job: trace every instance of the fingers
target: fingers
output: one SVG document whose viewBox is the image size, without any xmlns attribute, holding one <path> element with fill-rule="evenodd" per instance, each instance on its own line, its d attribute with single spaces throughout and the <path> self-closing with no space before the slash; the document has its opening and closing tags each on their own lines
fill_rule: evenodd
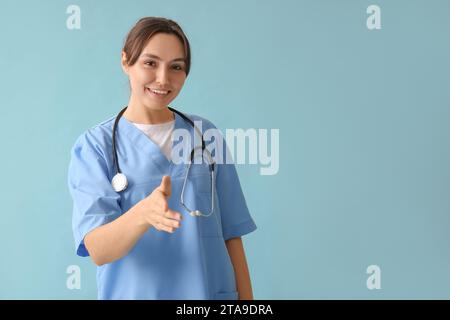
<svg viewBox="0 0 450 320">
<path fill-rule="evenodd" d="M 159 216 L 158 222 L 154 225 L 157 230 L 164 231 L 171 233 L 172 233 L 178 229 L 181 225 L 182 215 L 178 212 L 171 210 L 167 210 L 163 215 Z"/>
<path fill-rule="evenodd" d="M 168 202 L 166 198 L 160 194 L 158 194 L 155 198 L 155 200 L 154 200 L 157 207 L 161 212 L 165 212 L 169 209 L 168 206 Z"/>
<path fill-rule="evenodd" d="M 155 228 L 160 231 L 165 231 L 170 233 L 174 233 L 181 225 L 179 221 L 177 221 L 170 219 L 166 218 L 162 218 L 162 220 L 155 225 Z"/>
<path fill-rule="evenodd" d="M 170 176 L 163 176 L 160 186 L 158 188 L 166 197 L 170 197 L 171 193 L 171 181 Z"/>
<path fill-rule="evenodd" d="M 163 176 L 160 184 L 156 190 L 159 192 L 153 193 L 154 205 L 154 217 L 152 220 L 156 223 L 152 223 L 154 227 L 158 230 L 167 232 L 172 233 L 181 226 L 182 215 L 178 212 L 169 209 L 168 204 L 168 199 L 171 195 L 171 181 L 170 176 Z"/>
<path fill-rule="evenodd" d="M 164 231 L 170 233 L 174 233 L 177 228 L 175 227 L 170 227 L 166 225 L 162 224 L 164 223 L 159 223 L 154 227 L 159 231 Z"/>
<path fill-rule="evenodd" d="M 165 217 L 176 220 L 181 221 L 182 217 L 182 215 L 178 212 L 171 210 L 167 210 L 164 214 Z"/>
</svg>

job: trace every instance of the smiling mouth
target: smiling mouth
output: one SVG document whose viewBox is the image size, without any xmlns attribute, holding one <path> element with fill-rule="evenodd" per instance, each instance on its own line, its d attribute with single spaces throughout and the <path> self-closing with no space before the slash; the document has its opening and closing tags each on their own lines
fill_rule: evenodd
<svg viewBox="0 0 450 320">
<path fill-rule="evenodd" d="M 166 96 L 172 91 L 170 90 L 161 90 L 153 89 L 146 87 L 146 91 L 147 91 L 151 94 L 162 97 L 165 96 Z"/>
</svg>

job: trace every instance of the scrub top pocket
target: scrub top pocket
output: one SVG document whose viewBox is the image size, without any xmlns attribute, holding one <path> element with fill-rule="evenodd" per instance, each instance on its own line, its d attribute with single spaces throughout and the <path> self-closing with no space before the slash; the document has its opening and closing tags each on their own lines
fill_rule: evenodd
<svg viewBox="0 0 450 320">
<path fill-rule="evenodd" d="M 193 182 L 194 190 L 195 208 L 193 204 L 189 204 L 192 210 L 200 210 L 204 214 L 208 214 L 211 210 L 211 179 L 209 174 L 201 174 L 203 175 L 192 176 L 191 178 Z M 219 208 L 217 205 L 217 197 L 214 201 L 214 208 L 213 213 L 209 216 L 199 216 L 194 218 L 197 219 L 201 237 L 222 237 L 222 230 L 221 225 Z M 215 188 L 214 190 L 214 196 L 216 196 Z"/>
<path fill-rule="evenodd" d="M 201 192 L 211 192 L 211 180 L 210 165 L 203 163 L 205 164 L 191 164 L 189 171 L 188 180 L 193 180 L 196 191 Z M 188 170 L 186 165 L 185 172 Z M 216 174 L 215 171 L 211 173 Z"/>
</svg>

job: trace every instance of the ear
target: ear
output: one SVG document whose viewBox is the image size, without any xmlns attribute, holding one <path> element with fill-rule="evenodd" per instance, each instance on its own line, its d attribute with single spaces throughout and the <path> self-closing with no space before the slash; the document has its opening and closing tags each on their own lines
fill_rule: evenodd
<svg viewBox="0 0 450 320">
<path fill-rule="evenodd" d="M 128 75 L 128 71 L 129 67 L 127 63 L 127 60 L 125 52 L 122 51 L 121 64 L 122 68 L 124 72 L 124 73 Z"/>
</svg>

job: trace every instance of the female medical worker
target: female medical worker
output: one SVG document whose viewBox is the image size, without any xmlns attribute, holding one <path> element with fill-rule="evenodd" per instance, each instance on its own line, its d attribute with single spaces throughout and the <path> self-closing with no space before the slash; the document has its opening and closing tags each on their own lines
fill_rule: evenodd
<svg viewBox="0 0 450 320">
<path fill-rule="evenodd" d="M 116 173 L 113 145 L 113 129 L 116 115 L 88 130 L 79 137 L 72 148 L 68 176 L 68 185 L 73 201 L 73 229 L 77 255 L 90 256 L 97 266 L 98 299 L 253 299 L 249 273 L 244 252 L 241 236 L 255 230 L 256 226 L 249 213 L 234 165 L 217 163 L 214 172 L 215 186 L 211 189 L 210 168 L 206 162 L 192 165 L 184 187 L 187 163 L 175 164 L 171 159 L 171 152 L 177 141 L 172 142 L 171 133 L 178 129 L 189 130 L 191 137 L 195 134 L 192 125 L 178 114 L 169 110 L 168 105 L 180 93 L 190 68 L 190 47 L 187 38 L 176 22 L 163 18 L 147 17 L 138 21 L 128 34 L 122 52 L 122 68 L 129 78 L 131 93 L 127 108 L 118 120 L 115 138 L 118 166 L 129 182 L 123 191 L 116 191 L 111 182 Z M 208 216 L 191 216 L 180 201 L 183 188 L 186 207 L 200 210 L 206 215 L 214 197 L 212 214 Z M 187 115 L 192 121 L 201 122 L 202 131 L 215 127 L 208 121 L 195 115 Z"/>
</svg>

